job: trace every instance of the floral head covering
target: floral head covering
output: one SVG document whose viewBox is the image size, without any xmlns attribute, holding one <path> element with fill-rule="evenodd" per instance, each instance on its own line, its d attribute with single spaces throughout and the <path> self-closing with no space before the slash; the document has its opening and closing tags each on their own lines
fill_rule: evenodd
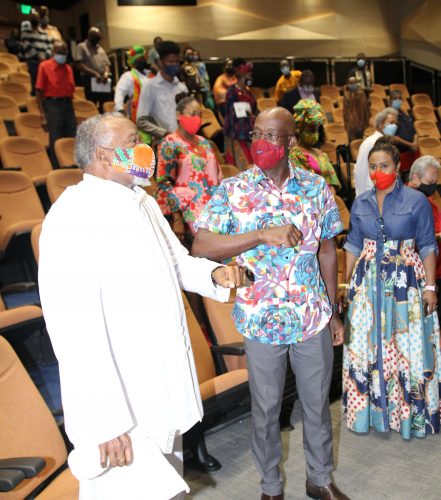
<svg viewBox="0 0 441 500">
<path fill-rule="evenodd" d="M 306 127 L 307 129 L 314 125 L 314 128 L 318 128 L 319 126 L 324 124 L 325 118 L 322 108 L 320 104 L 312 100 L 308 99 L 302 99 L 295 105 L 293 109 L 294 113 L 294 119 L 296 123 L 296 128 L 301 130 Z"/>
</svg>

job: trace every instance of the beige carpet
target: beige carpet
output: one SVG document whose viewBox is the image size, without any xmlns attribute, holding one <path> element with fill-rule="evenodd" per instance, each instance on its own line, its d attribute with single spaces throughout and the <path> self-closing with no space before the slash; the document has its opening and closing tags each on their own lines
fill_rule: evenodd
<svg viewBox="0 0 441 500">
<path fill-rule="evenodd" d="M 357 435 L 347 430 L 339 400 L 331 405 L 333 421 L 334 437 L 335 482 L 353 500 L 379 500 L 383 499 L 406 500 L 441 500 L 441 438 L 439 435 L 405 442 L 397 433 L 379 434 L 373 431 L 368 435 Z M 260 500 L 259 478 L 252 462 L 250 450 L 250 417 L 240 421 L 207 437 L 207 445 L 210 453 L 222 463 L 222 469 L 212 474 L 204 474 L 188 471 L 185 477 L 192 491 L 188 497 L 197 500 Z M 296 402 L 295 417 L 296 422 L 294 431 L 282 433 L 283 450 L 284 454 L 282 469 L 285 481 L 285 500 L 302 500 L 307 498 L 304 492 L 305 474 L 305 464 L 302 445 L 302 426 L 299 409 Z"/>
</svg>

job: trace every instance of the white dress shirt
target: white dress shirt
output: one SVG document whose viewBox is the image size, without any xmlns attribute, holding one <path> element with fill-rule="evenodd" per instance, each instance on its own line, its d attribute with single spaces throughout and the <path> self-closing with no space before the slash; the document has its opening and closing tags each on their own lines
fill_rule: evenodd
<svg viewBox="0 0 441 500">
<path fill-rule="evenodd" d="M 148 81 L 147 85 L 142 87 L 137 114 L 137 120 L 143 116 L 147 116 L 153 118 L 156 124 L 167 131 L 174 132 L 177 127 L 175 96 L 183 92 L 188 93 L 187 87 L 175 77 L 171 83 L 165 80 L 159 72 L 156 76 Z"/>
<path fill-rule="evenodd" d="M 98 445 L 129 431 L 139 440 L 140 435 L 160 451 L 148 455 L 153 461 L 144 470 L 152 474 L 164 472 L 171 475 L 161 479 L 174 485 L 175 494 L 183 490 L 181 479 L 173 468 L 167 468 L 165 460 L 154 469 L 160 453 L 170 453 L 175 434 L 184 433 L 202 418 L 202 406 L 180 288 L 223 301 L 228 301 L 229 290 L 213 286 L 210 273 L 218 264 L 208 260 L 191 257 L 175 236 L 154 199 L 137 186 L 133 190 L 115 182 L 85 174 L 82 182 L 66 189 L 51 209 L 44 222 L 40 239 L 39 281 L 41 301 L 48 331 L 59 363 L 63 406 L 67 433 L 75 448 L 68 458 L 72 473 L 81 480 L 94 478 L 103 472 L 99 464 Z M 143 474 L 135 488 L 144 486 L 155 499 Z"/>
<path fill-rule="evenodd" d="M 131 71 L 126 71 L 120 77 L 115 88 L 115 92 L 114 101 L 115 105 L 114 107 L 116 111 L 124 110 L 124 103 L 127 96 L 129 99 L 128 109 L 130 115 L 130 103 L 133 96 L 134 90 L 134 78 Z M 141 83 L 141 90 L 146 85 L 149 80 L 147 76 L 134 69 L 140 79 Z"/>
<path fill-rule="evenodd" d="M 377 139 L 383 136 L 383 134 L 377 130 L 375 133 L 365 139 L 360 146 L 354 170 L 354 180 L 356 193 L 356 197 L 375 186 L 370 178 L 369 171 L 368 156 Z"/>
</svg>

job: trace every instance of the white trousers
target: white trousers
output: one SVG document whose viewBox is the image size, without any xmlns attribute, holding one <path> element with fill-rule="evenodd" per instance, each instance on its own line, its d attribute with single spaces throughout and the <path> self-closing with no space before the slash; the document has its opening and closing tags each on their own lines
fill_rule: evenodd
<svg viewBox="0 0 441 500">
<path fill-rule="evenodd" d="M 109 468 L 100 475 L 92 479 L 80 480 L 80 493 L 79 500 L 177 500 L 183 498 L 190 490 L 182 478 L 183 470 L 182 436 L 180 436 L 175 440 L 174 451 L 171 455 L 164 455 L 159 447 L 151 440 L 132 432 L 130 434 L 132 442 L 134 457 L 133 463 L 129 466 Z"/>
</svg>

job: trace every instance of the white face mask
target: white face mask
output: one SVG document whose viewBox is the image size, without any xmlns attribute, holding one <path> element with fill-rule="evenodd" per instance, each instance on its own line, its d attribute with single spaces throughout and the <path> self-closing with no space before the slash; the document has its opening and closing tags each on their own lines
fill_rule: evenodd
<svg viewBox="0 0 441 500">
<path fill-rule="evenodd" d="M 136 176 L 132 176 L 133 184 L 141 187 L 147 187 L 151 185 L 151 180 L 150 182 L 149 178 L 143 178 Z"/>
</svg>

